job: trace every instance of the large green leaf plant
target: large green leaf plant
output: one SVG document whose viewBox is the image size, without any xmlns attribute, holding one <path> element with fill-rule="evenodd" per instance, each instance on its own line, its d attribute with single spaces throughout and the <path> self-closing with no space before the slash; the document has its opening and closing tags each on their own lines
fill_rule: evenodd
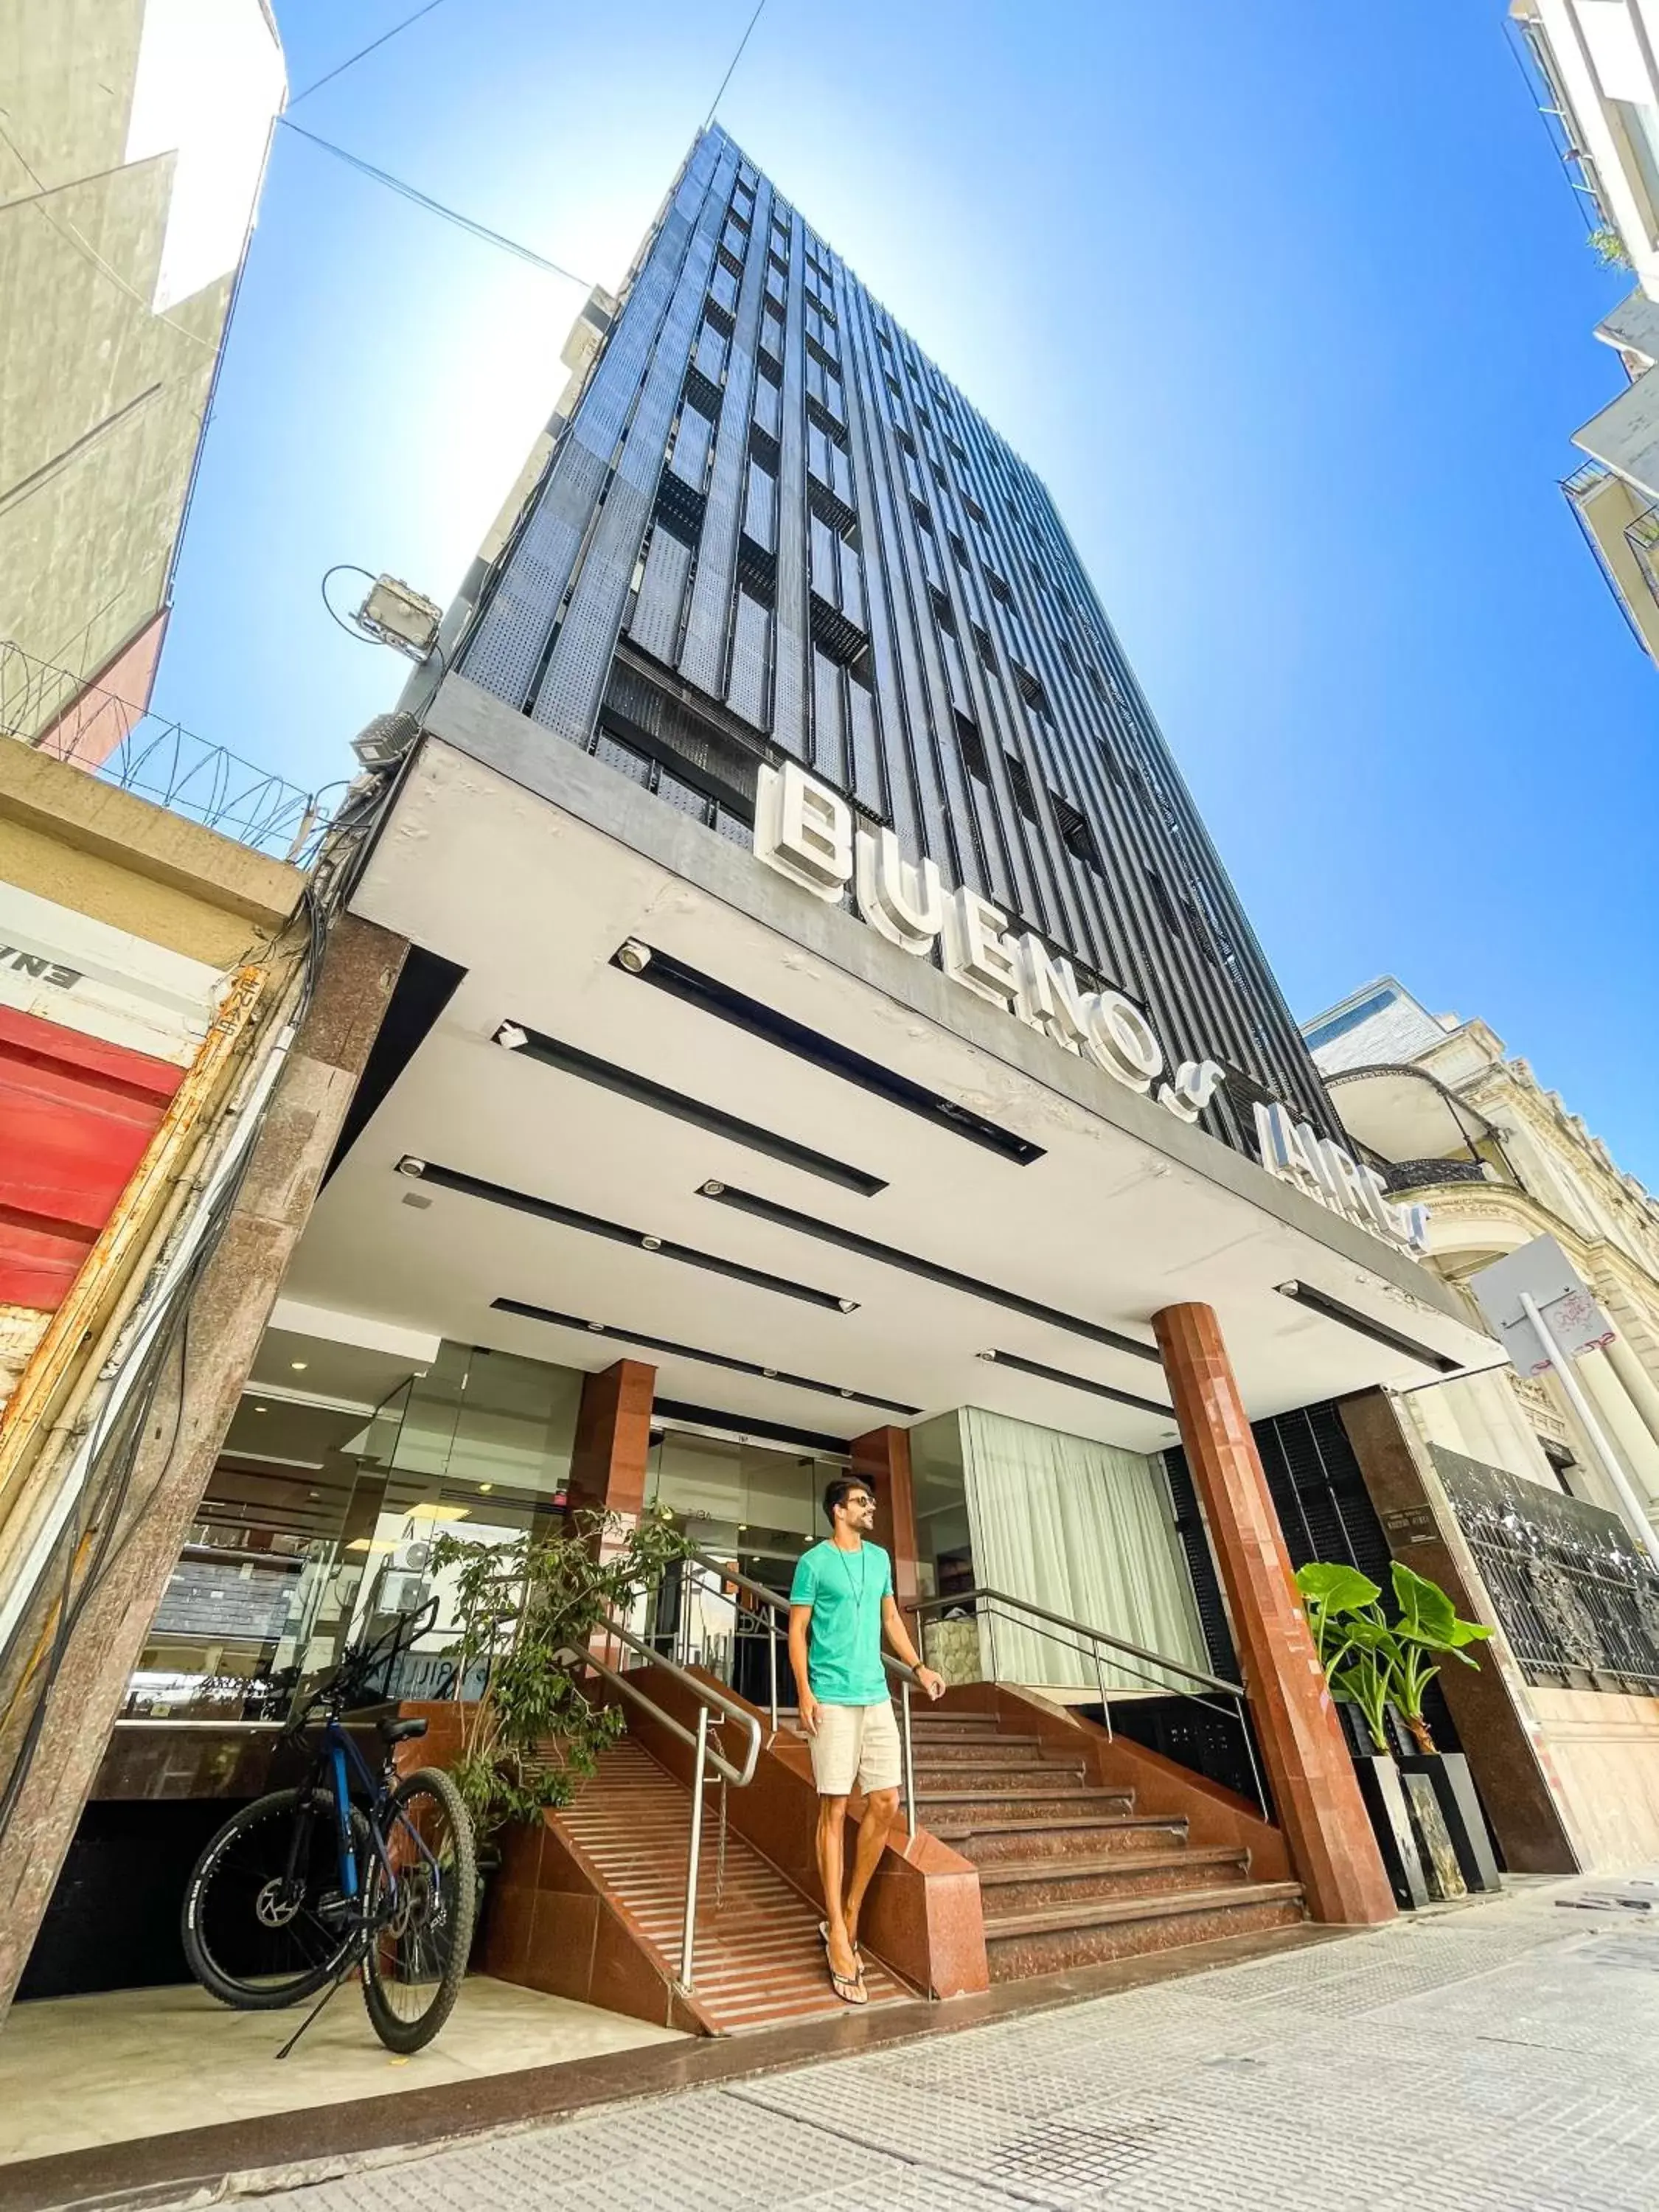
<svg viewBox="0 0 1659 2212">
<path fill-rule="evenodd" d="M 1387 1712 L 1394 1705 L 1420 1751 L 1431 1755 L 1437 1751 L 1423 1711 L 1426 1692 L 1445 1656 L 1471 1666 L 1479 1665 L 1464 1647 L 1491 1636 L 1490 1628 L 1461 1620 L 1446 1592 L 1398 1560 L 1391 1562 L 1391 1578 L 1399 1619 L 1390 1623 L 1382 1609 L 1381 1586 L 1352 1565 L 1316 1561 L 1298 1570 L 1296 1577 L 1320 1661 L 1334 1695 L 1359 1710 L 1376 1751 L 1389 1753 Z"/>
<path fill-rule="evenodd" d="M 648 1512 L 632 1525 L 593 1510 L 574 1513 L 559 1532 L 499 1545 L 445 1533 L 434 1544 L 431 1570 L 450 1582 L 457 1634 L 446 1656 L 455 1663 L 456 1697 L 462 1701 L 462 1749 L 450 1769 L 483 1840 L 512 1820 L 534 1822 L 546 1808 L 568 1804 L 576 1781 L 593 1772 L 600 1753 L 625 1729 L 621 1711 L 591 1701 L 582 1685 L 580 1656 L 613 1617 L 625 1621 L 670 1562 L 690 1549 L 665 1512 Z"/>
</svg>

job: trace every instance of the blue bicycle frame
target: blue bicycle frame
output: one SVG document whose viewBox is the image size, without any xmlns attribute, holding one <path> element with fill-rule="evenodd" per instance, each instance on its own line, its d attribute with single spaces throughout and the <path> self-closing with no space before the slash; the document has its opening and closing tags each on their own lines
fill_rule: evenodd
<svg viewBox="0 0 1659 2212">
<path fill-rule="evenodd" d="M 331 1772 L 337 1832 L 340 1891 L 343 1898 L 356 1899 L 362 1887 L 350 1828 L 350 1776 L 354 1768 L 369 1798 L 368 1826 L 371 1842 L 386 1880 L 391 1898 L 397 1895 L 398 1877 L 388 1854 L 380 1818 L 388 1794 L 384 1778 L 375 1776 L 354 1739 L 336 1718 L 331 1717 L 325 1722 L 319 1768 L 326 1761 Z M 441 1884 L 441 1874 L 435 1855 L 405 1814 L 399 1811 L 395 1815 L 431 1867 L 434 1884 Z"/>
</svg>

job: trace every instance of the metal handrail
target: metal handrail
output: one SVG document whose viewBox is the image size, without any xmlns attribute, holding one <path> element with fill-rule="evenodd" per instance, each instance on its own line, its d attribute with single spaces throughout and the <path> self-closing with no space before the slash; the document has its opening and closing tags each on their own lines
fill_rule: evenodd
<svg viewBox="0 0 1659 2212">
<path fill-rule="evenodd" d="M 900 1679 L 902 1769 L 908 1833 L 913 1839 L 917 1830 L 910 1691 L 913 1672 L 900 1661 L 884 1651 L 881 1654 L 884 1670 Z M 756 1601 L 755 1609 L 763 1607 L 783 1617 L 786 1626 L 792 1606 L 788 1597 L 708 1554 L 693 1550 L 685 1555 L 688 1563 L 739 1589 Z M 769 1712 L 772 1733 L 775 1737 L 780 1725 L 775 1632 L 769 1632 Z"/>
<path fill-rule="evenodd" d="M 680 1987 L 689 1994 L 694 1988 L 695 1931 L 702 1844 L 705 1782 L 711 1765 L 725 1786 L 745 1787 L 753 1778 L 762 1744 L 761 1725 L 752 1711 L 665 1657 L 612 1616 L 603 1620 L 604 1633 L 661 1668 L 696 1700 L 697 1715 L 695 1732 L 629 1680 L 625 1670 L 613 1668 L 591 1650 L 568 1647 L 556 1656 L 555 1664 L 586 1664 L 695 1752 L 690 1813 L 690 1832 L 681 1945 Z M 747 1752 L 739 1764 L 733 1764 L 710 1739 L 711 1714 L 717 1714 L 716 1728 L 731 1720 L 744 1729 Z"/>
<path fill-rule="evenodd" d="M 1068 1638 L 1087 1647 L 1094 1668 L 1105 1735 L 1112 1739 L 1111 1694 L 1105 1680 L 1104 1652 L 1109 1651 L 1120 1663 L 1129 1662 L 1131 1671 L 1142 1672 L 1148 1667 L 1203 1686 L 1199 1690 L 1158 1683 L 1210 1711 L 1225 1711 L 1212 1701 L 1217 1696 L 1231 1701 L 1245 1747 L 1256 1799 L 1265 1818 L 1272 1819 L 1271 1806 L 1260 1770 L 1248 1717 L 1244 1687 L 1141 1647 L 1121 1638 L 994 1588 L 976 1586 L 967 1591 L 906 1604 L 920 1626 L 923 1615 L 969 1606 L 983 1607 L 993 1679 L 996 1678 L 994 1638 L 995 1608 L 1000 1606 L 1019 1617 L 1025 1632 L 1058 1642 Z"/>
<path fill-rule="evenodd" d="M 1111 1633 L 1062 1615 L 991 1586 L 976 1586 L 968 1591 L 907 1603 L 904 1609 L 918 1615 L 986 1600 L 1036 1617 L 1094 1644 L 1102 1644 L 1164 1671 L 1177 1674 L 1220 1694 L 1233 1697 L 1243 1696 L 1243 1686 L 1141 1647 Z"/>
</svg>

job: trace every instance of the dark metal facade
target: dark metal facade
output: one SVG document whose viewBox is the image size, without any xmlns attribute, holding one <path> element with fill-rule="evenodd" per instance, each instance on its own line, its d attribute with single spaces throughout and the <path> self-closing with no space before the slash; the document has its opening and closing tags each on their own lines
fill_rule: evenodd
<svg viewBox="0 0 1659 2212">
<path fill-rule="evenodd" d="M 941 868 L 1146 1006 L 1172 1059 L 1215 1057 L 1231 1079 L 1204 1118 L 1216 1134 L 1253 1152 L 1249 1102 L 1257 1087 L 1339 1133 L 1310 1056 L 1045 488 L 720 130 L 700 137 L 647 243 L 535 494 L 488 582 L 459 657 L 463 672 L 559 736 L 582 744 L 714 828 L 746 837 L 758 762 L 793 756 Z"/>
</svg>

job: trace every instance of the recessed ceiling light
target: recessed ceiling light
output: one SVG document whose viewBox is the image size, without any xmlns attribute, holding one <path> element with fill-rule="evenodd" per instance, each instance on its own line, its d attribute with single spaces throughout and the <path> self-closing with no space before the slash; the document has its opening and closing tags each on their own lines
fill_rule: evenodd
<svg viewBox="0 0 1659 2212">
<path fill-rule="evenodd" d="M 290 1362 L 291 1371 L 301 1372 L 305 1371 L 308 1364 L 305 1359 L 297 1359 Z"/>
<path fill-rule="evenodd" d="M 264 1414 L 268 1410 L 267 1405 L 258 1404 L 254 1407 L 254 1412 L 258 1414 Z"/>
<path fill-rule="evenodd" d="M 490 1482 L 483 1482 L 478 1485 L 480 1494 L 487 1494 L 492 1492 L 495 1486 Z"/>
</svg>

